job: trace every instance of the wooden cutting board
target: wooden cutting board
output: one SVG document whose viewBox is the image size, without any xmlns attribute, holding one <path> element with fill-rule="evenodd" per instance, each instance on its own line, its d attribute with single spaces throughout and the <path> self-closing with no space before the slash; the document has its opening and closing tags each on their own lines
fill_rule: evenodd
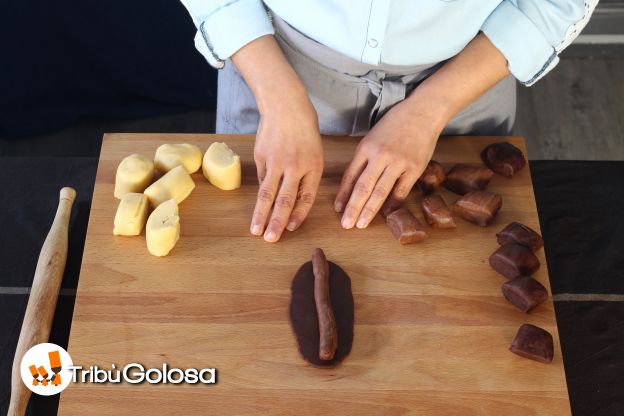
<svg viewBox="0 0 624 416">
<path fill-rule="evenodd" d="M 505 301 L 499 288 L 505 280 L 488 266 L 488 257 L 498 246 L 494 235 L 511 221 L 520 221 L 539 231 L 539 225 L 529 167 L 510 179 L 495 175 L 488 189 L 503 195 L 503 207 L 492 225 L 483 229 L 459 219 L 456 230 L 431 230 L 425 242 L 401 247 L 379 216 L 366 230 L 343 230 L 332 205 L 342 174 L 358 143 L 352 138 L 324 138 L 326 164 L 318 198 L 306 223 L 295 233 L 287 232 L 278 244 L 270 244 L 248 233 L 257 190 L 252 136 L 157 134 L 109 134 L 104 137 L 89 222 L 68 350 L 75 365 L 120 368 L 133 361 L 147 367 L 217 368 L 219 381 L 216 385 L 132 384 L 71 384 L 61 396 L 60 415 L 181 414 L 257 415 L 262 414 L 318 414 L 565 415 L 570 411 L 552 299 L 527 316 Z M 114 237 L 111 230 L 118 201 L 113 196 L 115 169 L 123 157 L 136 152 L 151 157 L 161 143 L 192 142 L 204 150 L 214 141 L 225 141 L 240 155 L 243 163 L 243 187 L 226 193 L 211 186 L 200 173 L 193 175 L 197 188 L 180 206 L 181 240 L 167 258 L 155 258 L 146 251 L 145 237 Z M 351 355 L 338 367 L 330 370 L 311 368 L 300 358 L 288 319 L 291 280 L 299 266 L 308 260 L 314 247 L 320 247 L 351 276 L 355 306 L 355 335 Z M 507 350 L 519 326 L 527 321 L 549 330 L 555 339 L 555 359 L 549 366 L 516 356 Z M 456 162 L 479 162 L 479 151 L 489 143 L 506 139 L 526 152 L 522 137 L 451 137 L 440 139 L 434 158 L 447 166 Z M 544 251 L 536 253 L 543 265 L 535 277 L 549 289 Z M 408 206 L 422 220 L 418 195 L 409 196 Z M 450 205 L 458 196 L 444 190 L 439 190 Z"/>
</svg>

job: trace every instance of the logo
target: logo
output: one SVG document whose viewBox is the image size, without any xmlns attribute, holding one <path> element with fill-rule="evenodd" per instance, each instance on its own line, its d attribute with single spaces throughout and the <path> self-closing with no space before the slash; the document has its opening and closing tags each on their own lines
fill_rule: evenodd
<svg viewBox="0 0 624 416">
<path fill-rule="evenodd" d="M 20 369 L 23 382 L 32 392 L 40 395 L 49 396 L 61 393 L 70 383 L 122 383 L 137 384 L 145 382 L 152 384 L 194 384 L 198 383 L 208 385 L 217 384 L 217 368 L 189 368 L 183 369 L 170 366 L 164 362 L 161 368 L 152 368 L 146 367 L 139 363 L 130 363 L 118 369 L 116 364 L 112 364 L 110 369 L 106 370 L 95 365 L 86 368 L 80 365 L 74 365 L 71 358 L 64 348 L 52 343 L 43 343 L 34 346 L 26 352 L 22 359 Z"/>
<path fill-rule="evenodd" d="M 72 382 L 72 373 L 71 369 L 73 365 L 71 358 L 65 349 L 53 343 L 42 343 L 34 346 L 28 350 L 22 359 L 20 369 L 23 382 L 33 393 L 40 395 L 49 396 L 57 394 L 64 390 Z"/>
</svg>

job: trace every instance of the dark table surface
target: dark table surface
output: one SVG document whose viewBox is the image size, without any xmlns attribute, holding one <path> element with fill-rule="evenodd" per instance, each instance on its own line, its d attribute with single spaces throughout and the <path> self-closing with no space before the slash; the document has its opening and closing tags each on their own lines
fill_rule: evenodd
<svg viewBox="0 0 624 416">
<path fill-rule="evenodd" d="M 531 161 L 534 184 L 560 335 L 571 405 L 574 415 L 624 415 L 624 220 L 621 212 L 624 207 L 624 162 Z M 69 336 L 76 287 L 78 279 L 97 164 L 97 158 L 0 157 L 0 200 L 4 205 L 0 213 L 0 263 L 2 268 L 0 287 L 0 412 L 4 414 L 8 408 L 11 366 L 38 254 L 53 217 L 58 201 L 58 191 L 63 186 L 73 186 L 78 193 L 70 225 L 68 261 L 53 325 L 50 341 L 66 347 Z M 29 407 L 30 415 L 51 415 L 56 413 L 58 396 L 46 397 L 34 396 Z"/>
</svg>

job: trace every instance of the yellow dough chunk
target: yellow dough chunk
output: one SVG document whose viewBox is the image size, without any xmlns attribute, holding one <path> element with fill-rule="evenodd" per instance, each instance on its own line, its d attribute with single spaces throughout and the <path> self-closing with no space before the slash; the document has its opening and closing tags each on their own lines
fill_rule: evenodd
<svg viewBox="0 0 624 416">
<path fill-rule="evenodd" d="M 154 163 L 148 158 L 138 154 L 133 154 L 123 159 L 118 166 L 116 173 L 114 196 L 119 200 L 127 193 L 138 193 L 142 192 L 149 186 L 153 179 L 154 175 Z"/>
<path fill-rule="evenodd" d="M 167 172 L 176 167 L 181 165 L 190 173 L 194 173 L 198 171 L 202 163 L 202 153 L 198 146 L 186 143 L 181 144 L 164 144 L 158 147 L 155 154 L 154 162 L 156 169 L 157 169 L 163 172 Z"/>
<path fill-rule="evenodd" d="M 204 175 L 209 181 L 213 185 L 223 190 L 233 190 L 239 188 L 241 184 L 241 170 L 240 157 L 224 143 L 216 142 L 210 145 L 204 156 L 202 170 Z"/>
<path fill-rule="evenodd" d="M 183 166 L 177 166 L 168 172 L 147 188 L 144 192 L 153 206 L 157 207 L 163 202 L 173 198 L 179 204 L 190 195 L 195 186 L 194 182 L 189 174 Z"/>
<path fill-rule="evenodd" d="M 146 239 L 148 251 L 155 256 L 165 256 L 175 247 L 180 235 L 180 225 L 178 211 L 178 205 L 175 199 L 169 199 L 158 206 L 150 215 L 147 221 L 146 230 Z"/>
<path fill-rule="evenodd" d="M 121 200 L 118 206 L 114 221 L 114 226 L 113 235 L 135 236 L 140 234 L 146 221 L 148 212 L 148 199 L 143 193 L 126 193 Z"/>
</svg>

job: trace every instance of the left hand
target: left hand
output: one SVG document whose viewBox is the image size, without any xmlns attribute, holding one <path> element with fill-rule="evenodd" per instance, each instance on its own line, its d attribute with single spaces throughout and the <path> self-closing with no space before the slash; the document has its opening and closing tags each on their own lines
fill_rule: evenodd
<svg viewBox="0 0 624 416">
<path fill-rule="evenodd" d="M 427 106 L 416 103 L 408 98 L 392 107 L 359 143 L 352 161 L 344 173 L 341 185 L 334 203 L 335 212 L 344 212 L 341 222 L 343 228 L 348 229 L 355 227 L 362 228 L 367 227 L 379 210 L 383 207 L 386 214 L 399 206 L 407 196 L 431 159 L 440 133 L 444 124 L 428 113 Z"/>
</svg>

